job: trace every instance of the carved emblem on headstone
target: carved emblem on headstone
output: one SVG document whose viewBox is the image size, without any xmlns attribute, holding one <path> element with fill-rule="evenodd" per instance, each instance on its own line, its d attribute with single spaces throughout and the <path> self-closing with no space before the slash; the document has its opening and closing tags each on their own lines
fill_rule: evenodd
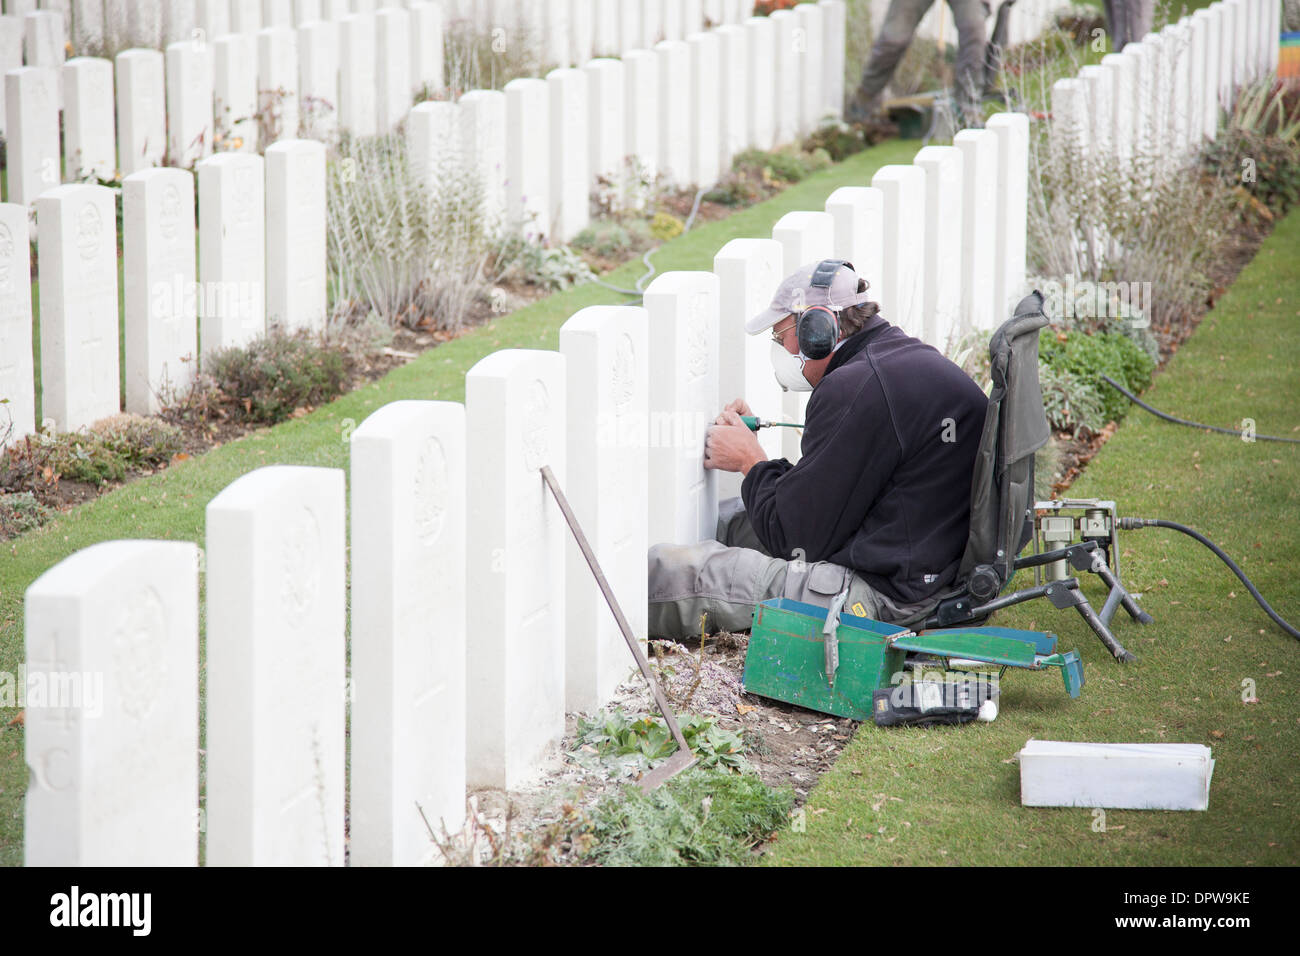
<svg viewBox="0 0 1300 956">
<path fill-rule="evenodd" d="M 285 533 L 282 554 L 282 582 L 281 593 L 288 625 L 298 627 L 316 600 L 319 590 L 321 573 L 320 549 L 321 545 L 319 524 L 313 512 L 308 507 L 301 507 L 290 520 Z"/>
<path fill-rule="evenodd" d="M 629 335 L 623 334 L 616 343 L 611 379 L 611 398 L 617 416 L 624 415 L 633 397 L 636 383 L 636 360 L 634 343 Z"/>
<path fill-rule="evenodd" d="M 529 387 L 523 412 L 522 431 L 522 439 L 524 447 L 524 463 L 527 470 L 533 471 L 548 463 L 549 451 L 548 421 L 549 397 L 545 385 L 540 379 L 533 381 Z"/>
<path fill-rule="evenodd" d="M 164 238 L 171 242 L 177 234 L 181 210 L 181 200 L 180 193 L 176 186 L 168 184 L 163 191 L 159 216 L 160 230 Z"/>
<path fill-rule="evenodd" d="M 128 597 L 120 613 L 112 639 L 114 674 L 120 705 L 124 713 L 136 720 L 144 720 L 153 709 L 159 694 L 169 677 L 166 665 L 167 642 L 165 610 L 162 601 L 152 587 L 144 586 Z"/>
<path fill-rule="evenodd" d="M 76 225 L 76 244 L 81 257 L 86 260 L 94 259 L 98 253 L 103 233 L 103 224 L 100 212 L 96 204 L 88 199 L 82 206 L 77 214 Z"/>
<path fill-rule="evenodd" d="M 436 438 L 430 437 L 425 441 L 418 458 L 415 479 L 415 523 L 417 536 L 425 544 L 432 544 L 440 536 L 444 523 L 448 481 L 446 459 L 443 447 Z"/>
<path fill-rule="evenodd" d="M 689 380 L 695 380 L 707 375 L 709 367 L 709 331 L 708 294 L 703 292 L 692 295 L 688 309 L 686 327 L 686 355 L 687 375 Z"/>
</svg>

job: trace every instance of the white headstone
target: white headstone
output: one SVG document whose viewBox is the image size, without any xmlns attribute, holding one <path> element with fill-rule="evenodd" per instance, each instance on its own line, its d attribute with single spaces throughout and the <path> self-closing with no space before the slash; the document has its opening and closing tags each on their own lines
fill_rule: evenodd
<svg viewBox="0 0 1300 956">
<path fill-rule="evenodd" d="M 257 34 L 228 34 L 220 37 L 211 43 L 214 60 L 214 90 L 213 105 L 217 144 L 223 150 L 256 151 L 258 143 L 258 123 L 256 117 L 259 101 L 257 79 Z"/>
<path fill-rule="evenodd" d="M 506 143 L 507 218 L 526 238 L 537 238 L 550 233 L 550 150 L 549 93 L 546 81 L 533 78 L 518 78 L 508 82 L 503 89 L 506 100 L 506 128 L 512 132 Z M 412 125 L 420 107 L 412 111 Z"/>
<path fill-rule="evenodd" d="M 412 171 L 417 179 L 433 194 L 448 176 L 458 177 L 464 174 L 460 144 L 460 109 L 455 103 L 444 101 L 425 101 L 412 108 L 407 121 L 407 149 Z"/>
<path fill-rule="evenodd" d="M 1214 4 L 1220 15 L 1219 63 L 1218 74 L 1219 98 L 1221 108 L 1225 111 L 1231 110 L 1235 97 L 1235 57 L 1237 22 L 1237 7 L 1228 2 Z"/>
<path fill-rule="evenodd" d="M 110 54 L 115 50 L 120 51 L 132 46 L 129 9 L 131 0 L 102 0 L 104 15 L 105 52 Z"/>
<path fill-rule="evenodd" d="M 884 199 L 883 272 L 880 290 L 881 311 L 885 318 L 911 335 L 919 337 L 923 331 L 923 313 L 924 291 L 927 278 L 925 271 L 925 174 L 918 166 L 884 166 L 873 176 L 872 185 L 881 189 Z"/>
<path fill-rule="evenodd" d="M 730 171 L 734 157 L 749 147 L 748 103 L 753 91 L 748 84 L 749 56 L 749 38 L 744 28 L 734 24 L 720 27 L 716 31 L 719 43 L 718 78 L 719 160 L 722 176 Z"/>
<path fill-rule="evenodd" d="M 196 24 L 198 28 L 203 30 L 206 41 L 213 44 L 219 38 L 231 33 L 231 0 L 197 0 L 196 9 Z"/>
<path fill-rule="evenodd" d="M 30 206 L 40 193 L 60 183 L 59 130 L 59 114 L 56 96 L 56 75 L 53 69 L 41 67 L 22 67 L 4 75 L 8 130 L 7 151 L 8 201 Z"/>
<path fill-rule="evenodd" d="M 822 7 L 816 3 L 800 3 L 793 8 L 797 18 L 794 34 L 796 66 L 798 70 L 801 100 L 799 108 L 799 129 L 801 136 L 806 136 L 816 129 L 823 116 L 825 99 L 824 86 L 826 65 L 825 48 L 825 28 Z"/>
<path fill-rule="evenodd" d="M 338 58 L 338 28 L 336 24 L 320 20 L 303 22 L 298 28 L 300 115 L 304 138 L 332 140 L 338 128 L 339 79 Z"/>
<path fill-rule="evenodd" d="M 62 15 L 56 12 L 43 10 L 26 14 L 24 18 L 24 44 L 26 64 L 31 67 L 46 67 L 53 71 L 57 101 L 62 109 L 61 77 L 60 73 L 66 57 L 66 37 Z"/>
<path fill-rule="evenodd" d="M 350 861 L 355 865 L 416 865 L 429 860 L 433 847 L 424 820 L 440 835 L 457 833 L 465 814 L 466 707 L 465 408 L 457 402 L 409 401 L 390 402 L 369 416 L 351 435 L 351 675 L 353 688 L 351 722 Z"/>
<path fill-rule="evenodd" d="M 719 371 L 718 411 L 737 398 L 744 398 L 755 415 L 768 420 L 780 420 L 783 406 L 783 393 L 773 374 L 770 358 L 771 334 L 747 335 L 744 327 L 746 321 L 769 307 L 773 294 L 784 276 L 781 244 L 773 239 L 731 239 L 714 257 L 714 272 L 719 281 L 720 302 L 718 343 Z M 716 478 L 718 500 L 739 496 L 743 476 L 736 473 L 719 473 Z M 770 458 L 781 457 L 781 429 L 771 428 L 758 432 L 759 443 Z"/>
<path fill-rule="evenodd" d="M 72 11 L 71 41 L 74 50 L 80 55 L 104 56 L 110 51 L 106 49 L 105 16 L 105 3 L 101 0 L 73 0 Z"/>
<path fill-rule="evenodd" d="M 955 134 L 954 144 L 963 154 L 962 260 L 963 322 L 962 333 L 973 331 L 992 331 L 1000 322 L 994 307 L 996 282 L 995 269 L 997 241 L 997 190 L 990 187 L 998 181 L 998 135 L 996 131 L 967 129 Z"/>
<path fill-rule="evenodd" d="M 185 41 L 170 44 L 166 51 L 168 138 L 168 164 L 191 168 L 194 163 L 212 152 L 213 126 L 213 70 L 212 47 L 204 42 Z"/>
<path fill-rule="evenodd" d="M 506 97 L 504 93 L 492 90 L 474 90 L 463 95 L 458 102 L 461 125 L 459 136 L 465 168 L 475 171 L 481 182 L 484 215 L 489 223 L 498 223 L 505 216 L 507 167 L 506 152 Z"/>
<path fill-rule="evenodd" d="M 621 192 L 623 173 L 624 146 L 626 139 L 624 127 L 625 120 L 636 122 L 640 119 L 625 113 L 624 65 L 619 59 L 592 59 L 582 68 L 587 75 L 589 122 L 588 132 L 590 173 L 593 179 L 604 178 L 617 197 Z"/>
<path fill-rule="evenodd" d="M 664 30 L 664 11 L 663 4 L 654 0 L 642 0 L 641 7 L 641 45 L 649 49 L 666 38 Z"/>
<path fill-rule="evenodd" d="M 315 140 L 283 140 L 266 149 L 266 316 L 268 328 L 324 330 L 327 304 L 325 145 Z"/>
<path fill-rule="evenodd" d="M 564 357 L 557 352 L 509 349 L 489 354 L 466 373 L 467 441 L 468 506 L 467 585 L 468 623 L 467 682 L 467 783 L 511 789 L 525 779 L 547 750 L 562 737 L 564 725 L 565 641 L 565 537 L 570 533 L 541 476 L 540 467 L 548 464 L 562 487 L 566 487 L 566 373 Z"/>
<path fill-rule="evenodd" d="M 641 8 L 646 0 L 614 0 L 618 3 L 620 48 L 624 52 L 646 46 L 647 42 L 643 34 L 642 25 L 643 18 Z"/>
<path fill-rule="evenodd" d="M 231 32 L 245 34 L 256 34 L 262 27 L 261 0 L 228 0 L 230 7 L 230 26 Z"/>
<path fill-rule="evenodd" d="M 218 349 L 242 345 L 265 334 L 266 328 L 264 162 L 260 155 L 244 153 L 220 153 L 197 164 L 199 200 L 199 273 L 202 295 L 200 303 L 202 356 L 206 357 Z"/>
<path fill-rule="evenodd" d="M 196 248 L 193 175 L 184 169 L 158 168 L 137 171 L 123 180 L 123 263 L 126 390 L 125 409 L 140 416 L 158 413 L 161 398 L 183 395 L 195 374 L 198 355 L 197 343 Z"/>
<path fill-rule="evenodd" d="M 582 70 L 563 68 L 549 72 L 546 78 L 549 90 L 551 183 L 549 200 L 551 205 L 551 236 L 562 242 L 570 240 L 589 223 L 589 194 L 592 180 L 588 170 L 588 89 L 587 76 Z"/>
<path fill-rule="evenodd" d="M 712 272 L 667 272 L 653 279 L 642 298 L 649 319 L 650 449 L 649 541 L 691 544 L 714 537 L 717 519 L 716 472 L 703 468 L 704 444 L 708 427 L 718 414 L 718 346 L 719 282 Z"/>
<path fill-rule="evenodd" d="M 38 230 L 43 418 L 52 420 L 59 431 L 72 431 L 119 412 L 118 317 L 116 227 L 115 199 L 111 189 L 94 185 L 67 185 L 45 191 L 36 201 Z"/>
<path fill-rule="evenodd" d="M 135 47 L 158 49 L 163 48 L 163 23 L 162 0 L 131 0 L 128 9 L 128 25 L 131 43 Z"/>
<path fill-rule="evenodd" d="M 381 132 L 391 131 L 405 118 L 412 105 L 412 70 L 410 60 L 410 16 L 404 9 L 384 8 L 375 14 L 377 82 L 378 97 L 376 105 Z"/>
<path fill-rule="evenodd" d="M 829 114 L 837 120 L 842 116 L 844 101 L 845 46 L 847 38 L 847 7 L 844 0 L 821 0 L 818 4 L 823 13 L 823 42 L 822 61 L 823 69 L 822 88 L 823 100 L 821 110 L 822 115 Z"/>
<path fill-rule="evenodd" d="M 631 50 L 624 54 L 622 61 L 625 67 L 625 137 L 624 155 L 634 158 L 642 175 L 650 179 L 656 174 L 658 158 L 659 103 L 658 54 L 648 50 Z"/>
<path fill-rule="evenodd" d="M 540 0 L 542 12 L 544 62 L 557 64 L 561 67 L 571 66 L 574 62 L 571 50 L 571 0 Z"/>
<path fill-rule="evenodd" d="M 690 47 L 683 41 L 663 41 L 655 45 L 659 78 L 659 98 L 661 106 L 658 119 L 659 154 L 657 164 L 660 177 L 677 186 L 690 184 L 692 177 L 691 146 L 690 77 Z"/>
<path fill-rule="evenodd" d="M 682 11 L 683 35 L 687 36 L 705 29 L 702 0 L 682 0 Z"/>
<path fill-rule="evenodd" d="M 873 187 L 850 186 L 837 188 L 825 201 L 825 210 L 833 219 L 833 255 L 852 263 L 857 274 L 868 282 L 872 294 L 878 294 L 883 270 L 883 251 L 881 238 L 883 234 L 884 198 L 881 191 Z"/>
<path fill-rule="evenodd" d="M 21 19 L 16 16 L 0 15 L 0 87 L 4 86 L 4 75 L 23 66 L 23 31 Z M 6 115 L 4 89 L 0 88 L 0 135 L 5 133 L 6 127 Z"/>
<path fill-rule="evenodd" d="M 774 27 L 773 58 L 762 72 L 772 85 L 775 109 L 776 143 L 783 146 L 798 139 L 803 128 L 802 110 L 803 104 L 803 78 L 802 64 L 804 57 L 800 55 L 801 37 L 796 34 L 799 18 L 792 9 L 775 10 L 768 17 Z"/>
<path fill-rule="evenodd" d="M 293 27 L 292 6 L 292 0 L 262 0 L 262 28 L 289 28 Z"/>
<path fill-rule="evenodd" d="M 357 136 L 368 136 L 378 133 L 376 87 L 377 80 L 376 63 L 375 21 L 373 15 L 352 15 L 341 20 L 339 26 L 340 87 L 339 120 L 341 128 Z"/>
<path fill-rule="evenodd" d="M 164 79 L 164 57 L 161 52 L 149 49 L 130 49 L 119 53 L 115 59 L 119 162 L 120 171 L 124 176 L 136 171 L 163 163 L 167 146 L 167 112 Z"/>
<path fill-rule="evenodd" d="M 567 497 L 636 638 L 645 640 L 647 627 L 646 509 L 628 504 L 644 502 L 648 493 L 648 357 L 646 311 L 634 306 L 592 306 L 579 311 L 560 328 L 559 343 L 567 367 Z M 618 685 L 636 664 L 581 552 L 570 536 L 566 549 L 566 710 L 592 712 L 609 701 Z"/>
<path fill-rule="evenodd" d="M 299 74 L 296 31 L 287 26 L 262 28 L 257 35 L 259 111 L 262 115 L 262 131 L 267 132 L 266 143 L 298 137 L 300 115 L 299 100 Z"/>
<path fill-rule="evenodd" d="M 571 6 L 570 19 L 570 55 L 573 65 L 581 67 L 591 59 L 594 41 L 594 0 L 570 0 Z"/>
<path fill-rule="evenodd" d="M 48 570 L 27 589 L 25 600 L 25 758 L 31 774 L 25 802 L 24 861 L 27 866 L 196 866 L 199 805 L 198 552 L 192 542 L 110 541 L 82 549 Z"/>
<path fill-rule="evenodd" d="M 720 179 L 720 158 L 721 152 L 720 129 L 719 67 L 720 47 L 717 33 L 694 33 L 685 40 L 689 50 L 690 172 L 689 181 L 698 188 L 712 187 Z"/>
<path fill-rule="evenodd" d="M 341 470 L 280 465 L 256 469 L 225 487 L 206 507 L 206 751 L 206 863 L 211 866 L 283 865 L 342 865 L 344 860 L 345 684 L 345 526 L 344 474 Z"/>
<path fill-rule="evenodd" d="M 998 162 L 997 243 L 995 257 L 995 326 L 1010 318 L 1016 305 L 1025 293 L 1027 245 L 1027 217 L 1029 161 L 1029 119 L 1025 113 L 1005 112 L 991 117 L 986 125 L 998 138 Z"/>
<path fill-rule="evenodd" d="M 593 55 L 597 57 L 617 57 L 624 48 L 620 45 L 619 26 L 619 0 L 597 0 L 594 8 Z"/>
<path fill-rule="evenodd" d="M 414 88 L 437 92 L 445 89 L 443 24 L 441 8 L 438 4 L 430 2 L 418 2 L 410 5 L 409 10 L 411 21 L 411 55 L 412 81 Z"/>
<path fill-rule="evenodd" d="M 206 34 L 196 36 L 194 32 L 197 27 L 195 0 L 165 0 L 163 8 L 163 27 L 162 34 L 164 46 L 176 42 L 202 39 L 207 42 Z"/>
<path fill-rule="evenodd" d="M 323 18 L 322 0 L 292 0 L 292 22 L 294 26 L 299 27 L 306 23 L 319 21 Z"/>
<path fill-rule="evenodd" d="M 0 449 L 36 431 L 33 352 L 32 347 L 32 306 L 30 276 L 30 246 L 27 208 L 22 204 L 0 203 L 0 401 Z"/>
<path fill-rule="evenodd" d="M 1203 39 L 1200 79 L 1199 100 L 1202 111 L 1202 130 L 1205 140 L 1212 141 L 1217 137 L 1220 119 L 1218 98 L 1222 7 L 1217 5 L 1210 9 L 1196 11 L 1193 15 Z"/>
<path fill-rule="evenodd" d="M 919 338 L 942 352 L 959 333 L 961 321 L 962 292 L 960 268 L 963 171 L 961 149 L 949 146 L 926 146 L 917 153 L 913 163 L 925 173 L 925 203 L 923 228 L 925 247 L 923 273 L 927 278 L 922 291 L 921 325 Z"/>
<path fill-rule="evenodd" d="M 685 35 L 683 28 L 682 9 L 683 0 L 660 0 L 661 16 L 661 27 L 664 41 L 680 41 L 684 39 Z"/>
<path fill-rule="evenodd" d="M 773 75 L 776 58 L 775 46 L 776 36 L 775 25 L 769 17 L 751 17 L 744 21 L 744 28 L 749 39 L 749 54 L 747 72 L 747 85 L 752 92 L 748 97 L 748 145 L 757 149 L 770 150 L 776 143 L 777 94 Z M 771 89 L 771 95 L 760 95 Z"/>
<path fill-rule="evenodd" d="M 1121 53 L 1103 56 L 1101 67 L 1109 73 L 1107 85 L 1112 94 L 1108 112 L 1110 117 L 1110 140 L 1113 144 L 1114 154 L 1117 161 L 1123 163 L 1129 162 L 1134 154 L 1137 76 L 1138 59 Z"/>
</svg>

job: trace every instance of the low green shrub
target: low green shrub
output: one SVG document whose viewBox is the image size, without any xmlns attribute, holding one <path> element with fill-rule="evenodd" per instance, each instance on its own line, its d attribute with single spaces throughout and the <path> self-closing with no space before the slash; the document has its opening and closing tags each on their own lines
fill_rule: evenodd
<svg viewBox="0 0 1300 956">
<path fill-rule="evenodd" d="M 181 432 L 175 425 L 156 419 L 130 415 L 117 415 L 77 432 L 31 435 L 11 446 L 0 460 L 0 488 L 16 491 L 47 487 L 63 479 L 99 485 L 124 480 L 129 472 L 163 467 L 183 448 Z"/>
<path fill-rule="evenodd" d="M 1129 400 L 1099 378 L 1104 373 L 1132 392 L 1139 393 L 1149 384 L 1156 364 L 1149 354 L 1125 335 L 1117 333 L 1086 334 L 1078 330 L 1065 332 L 1049 327 L 1040 332 L 1039 348 L 1040 364 L 1047 367 L 1050 381 L 1054 373 L 1069 373 L 1074 380 L 1066 382 L 1075 398 L 1081 393 L 1081 383 L 1093 385 L 1100 403 L 1102 422 L 1121 419 L 1130 404 Z M 1063 381 L 1057 374 L 1055 381 Z"/>
<path fill-rule="evenodd" d="M 31 491 L 5 494 L 0 494 L 0 538 L 11 538 L 31 530 L 45 523 L 54 514 L 53 510 L 41 504 Z"/>
</svg>

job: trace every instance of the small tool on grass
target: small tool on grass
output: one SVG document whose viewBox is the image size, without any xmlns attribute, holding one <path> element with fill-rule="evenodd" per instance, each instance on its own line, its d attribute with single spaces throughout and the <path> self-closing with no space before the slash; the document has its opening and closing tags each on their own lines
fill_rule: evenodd
<svg viewBox="0 0 1300 956">
<path fill-rule="evenodd" d="M 678 747 L 677 752 L 640 779 L 639 786 L 643 792 L 649 792 L 671 778 L 695 765 L 697 760 L 686 741 L 674 714 L 657 681 L 619 605 L 590 545 L 549 466 L 542 466 L 541 473 L 544 481 L 554 497 L 583 555 L 586 560 L 628 646 L 650 688 L 656 703 Z"/>
</svg>

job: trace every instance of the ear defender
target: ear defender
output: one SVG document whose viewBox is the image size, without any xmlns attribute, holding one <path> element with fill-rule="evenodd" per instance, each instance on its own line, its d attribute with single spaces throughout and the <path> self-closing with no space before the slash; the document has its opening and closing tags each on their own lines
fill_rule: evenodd
<svg viewBox="0 0 1300 956">
<path fill-rule="evenodd" d="M 800 351 L 809 360 L 818 360 L 830 355 L 839 339 L 838 312 L 825 305 L 816 305 L 805 309 L 797 319 L 796 330 Z M 854 267 L 845 260 L 827 259 L 818 264 L 810 281 L 810 288 L 824 288 L 829 290 L 836 274 L 842 266 Z"/>
</svg>

